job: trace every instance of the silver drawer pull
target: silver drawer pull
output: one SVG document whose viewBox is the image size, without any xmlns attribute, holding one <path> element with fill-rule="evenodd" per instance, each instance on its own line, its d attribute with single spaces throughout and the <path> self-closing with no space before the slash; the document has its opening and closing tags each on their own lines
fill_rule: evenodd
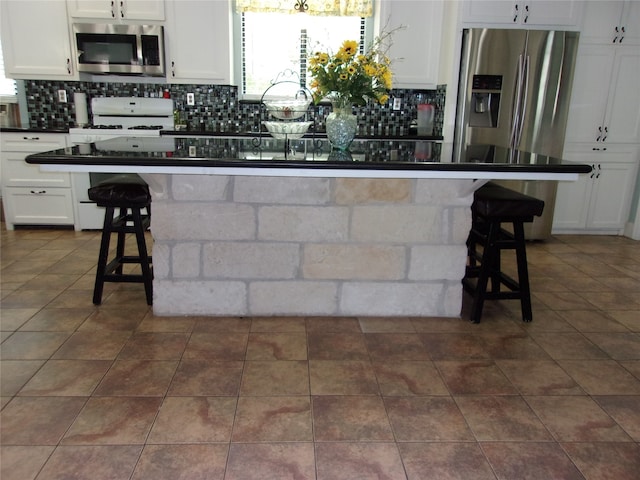
<svg viewBox="0 0 640 480">
<path fill-rule="evenodd" d="M 34 194 L 38 194 L 38 195 L 42 194 L 46 194 L 47 193 L 46 190 L 38 190 L 40 191 L 31 190 L 30 193 Z"/>
</svg>

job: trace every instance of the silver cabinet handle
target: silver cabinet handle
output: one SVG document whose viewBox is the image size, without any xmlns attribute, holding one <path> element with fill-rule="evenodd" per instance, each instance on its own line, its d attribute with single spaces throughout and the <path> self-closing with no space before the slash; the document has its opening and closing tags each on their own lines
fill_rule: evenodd
<svg viewBox="0 0 640 480">
<path fill-rule="evenodd" d="M 40 137 L 23 137 L 23 140 L 32 141 L 39 141 L 40 139 Z"/>
<path fill-rule="evenodd" d="M 111 10 L 112 18 L 115 18 L 115 4 L 114 0 L 112 0 L 111 3 Z"/>
<path fill-rule="evenodd" d="M 39 195 L 41 194 L 45 194 L 47 193 L 46 190 L 38 190 L 40 191 L 31 190 L 30 192 L 31 194 L 35 194 Z"/>
</svg>

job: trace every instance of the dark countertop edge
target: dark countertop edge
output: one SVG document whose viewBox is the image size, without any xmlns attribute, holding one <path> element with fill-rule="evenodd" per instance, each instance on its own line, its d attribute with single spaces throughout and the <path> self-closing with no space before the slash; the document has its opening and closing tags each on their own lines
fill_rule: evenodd
<svg viewBox="0 0 640 480">
<path fill-rule="evenodd" d="M 357 161 L 265 160 L 217 159 L 208 159 L 193 157 L 172 157 L 168 159 L 155 158 L 105 157 L 98 159 L 88 156 L 80 156 L 56 155 L 51 152 L 28 155 L 25 162 L 32 164 L 63 165 L 137 166 L 144 167 L 178 167 L 187 168 L 191 167 L 228 168 L 243 168 L 260 169 L 264 168 L 279 169 L 357 169 L 366 170 L 447 171 L 470 172 L 507 172 L 511 171 L 549 173 L 588 173 L 592 170 L 590 165 L 584 164 L 567 163 L 556 165 L 548 165 L 483 163 L 402 162 L 361 162 Z"/>
<path fill-rule="evenodd" d="M 177 136 L 190 137 L 194 136 L 205 137 L 212 137 L 245 138 L 250 139 L 258 137 L 268 139 L 275 139 L 267 132 L 221 132 L 186 130 L 161 130 L 161 136 Z M 393 135 L 356 135 L 355 140 L 404 141 L 414 141 L 418 140 L 431 141 L 444 141 L 444 136 Z M 69 134 L 69 128 L 54 129 L 44 128 L 18 127 L 0 127 L 0 133 L 34 133 Z M 304 135 L 303 139 L 314 139 L 312 138 L 326 139 L 326 133 L 320 132 L 315 134 L 311 133 Z"/>
<path fill-rule="evenodd" d="M 244 138 L 248 139 L 259 138 L 271 139 L 276 140 L 267 132 L 219 132 L 205 131 L 183 130 L 161 130 L 161 136 L 197 137 Z M 429 136 L 407 135 L 356 135 L 354 141 L 363 140 L 396 141 L 444 141 L 444 136 Z M 307 133 L 301 139 L 311 139 L 315 138 L 322 139 L 327 139 L 326 133 L 322 132 L 316 133 Z"/>
<path fill-rule="evenodd" d="M 36 133 L 49 134 L 47 133 L 56 134 L 69 134 L 69 128 L 54 129 L 44 128 L 18 127 L 0 127 L 0 133 Z"/>
</svg>

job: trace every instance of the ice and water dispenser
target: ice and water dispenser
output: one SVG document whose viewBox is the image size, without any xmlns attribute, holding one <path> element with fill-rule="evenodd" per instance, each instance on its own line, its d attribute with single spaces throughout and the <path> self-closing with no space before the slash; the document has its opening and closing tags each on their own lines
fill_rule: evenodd
<svg viewBox="0 0 640 480">
<path fill-rule="evenodd" d="M 502 87 L 502 75 L 473 75 L 473 79 L 471 95 L 471 105 L 469 119 L 469 126 L 474 127 L 484 127 L 493 128 L 497 127 L 501 93 Z"/>
</svg>

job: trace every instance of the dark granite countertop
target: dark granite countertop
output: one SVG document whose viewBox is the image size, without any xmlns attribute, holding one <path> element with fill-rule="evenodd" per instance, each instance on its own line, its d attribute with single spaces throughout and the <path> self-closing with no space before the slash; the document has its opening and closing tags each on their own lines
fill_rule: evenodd
<svg viewBox="0 0 640 480">
<path fill-rule="evenodd" d="M 101 167 L 100 172 L 109 167 L 113 170 L 168 173 L 203 173 L 210 171 L 222 174 L 226 170 L 235 174 L 278 174 L 292 175 L 282 170 L 308 171 L 309 175 L 330 175 L 326 171 L 351 171 L 352 176 L 358 176 L 356 172 L 378 172 L 376 176 L 397 176 L 404 172 L 410 177 L 420 178 L 437 177 L 433 172 L 456 172 L 447 178 L 473 178 L 477 172 L 486 172 L 481 177 L 491 178 L 491 173 L 504 172 L 525 178 L 554 179 L 534 174 L 572 174 L 587 173 L 591 171 L 590 165 L 566 162 L 554 157 L 490 146 L 474 146 L 474 153 L 469 162 L 453 163 L 447 148 L 434 154 L 434 150 L 418 155 L 429 159 L 416 159 L 416 150 L 432 144 L 423 141 L 355 140 L 348 153 L 333 152 L 326 139 L 304 139 L 291 141 L 285 153 L 286 142 L 268 137 L 254 138 L 243 138 L 180 136 L 158 137 L 124 137 L 30 155 L 25 160 L 31 164 L 79 166 L 88 171 Z M 67 171 L 82 171 L 70 167 Z M 494 177 L 511 178 L 503 175 Z"/>
<path fill-rule="evenodd" d="M 20 127 L 1 127 L 0 130 L 1 133 L 43 133 L 65 134 L 69 133 L 69 128 L 56 129 L 42 128 Z"/>
</svg>

